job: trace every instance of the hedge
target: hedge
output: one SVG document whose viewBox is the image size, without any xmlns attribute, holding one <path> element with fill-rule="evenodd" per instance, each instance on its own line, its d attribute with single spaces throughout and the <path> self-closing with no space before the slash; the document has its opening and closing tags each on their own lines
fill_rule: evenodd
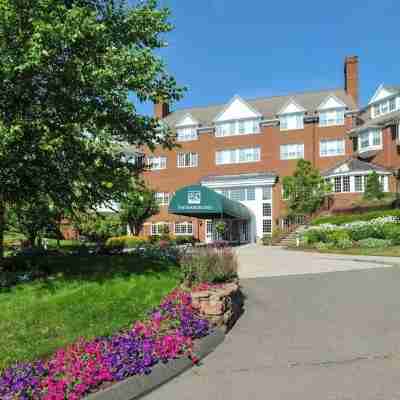
<svg viewBox="0 0 400 400">
<path fill-rule="evenodd" d="M 134 236 L 121 236 L 117 237 L 113 237 L 108 239 L 105 244 L 107 248 L 132 248 L 144 245 L 144 244 L 148 243 L 148 239 L 144 237 Z"/>
<path fill-rule="evenodd" d="M 314 225 L 328 224 L 341 225 L 358 221 L 369 221 L 381 217 L 391 216 L 400 217 L 400 209 L 394 209 L 390 210 L 376 211 L 359 214 L 345 214 L 333 216 L 321 217 L 315 219 L 309 224 Z"/>
</svg>

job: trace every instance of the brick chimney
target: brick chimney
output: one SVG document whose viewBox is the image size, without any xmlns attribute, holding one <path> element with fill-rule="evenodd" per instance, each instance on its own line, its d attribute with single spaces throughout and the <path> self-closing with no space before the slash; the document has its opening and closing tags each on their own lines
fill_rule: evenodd
<svg viewBox="0 0 400 400">
<path fill-rule="evenodd" d="M 359 74 L 358 67 L 359 61 L 357 56 L 349 56 L 345 58 L 344 70 L 345 86 L 345 91 L 353 98 L 358 108 L 359 102 Z"/>
<path fill-rule="evenodd" d="M 154 116 L 159 119 L 162 119 L 166 117 L 169 113 L 169 106 L 167 103 L 163 102 L 158 102 L 154 104 Z"/>
</svg>

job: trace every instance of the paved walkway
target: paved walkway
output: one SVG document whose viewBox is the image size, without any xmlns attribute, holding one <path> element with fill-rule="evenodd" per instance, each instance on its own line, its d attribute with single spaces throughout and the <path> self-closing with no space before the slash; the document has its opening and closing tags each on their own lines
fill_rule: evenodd
<svg viewBox="0 0 400 400">
<path fill-rule="evenodd" d="M 388 267 L 387 260 L 360 262 L 347 258 L 287 252 L 277 249 L 265 253 L 265 259 L 256 259 L 252 265 L 242 265 L 241 275 L 277 275 L 299 273 L 303 275 L 264 277 L 241 280 L 247 297 L 246 312 L 216 351 L 206 358 L 202 366 L 194 368 L 147 396 L 145 400 L 242 400 L 246 399 L 257 400 L 357 400 L 400 399 L 400 267 Z M 254 248 L 249 247 L 240 250 L 241 261 L 255 258 Z M 334 265 L 351 270 L 344 272 L 316 273 L 334 269 Z"/>
<path fill-rule="evenodd" d="M 240 267 L 239 274 L 242 279 L 249 278 L 304 274 L 354 270 L 382 267 L 390 267 L 394 265 L 400 265 L 400 258 L 394 257 L 378 257 L 347 255 L 325 254 L 288 250 L 278 247 L 251 245 L 241 247 L 237 248 Z"/>
</svg>

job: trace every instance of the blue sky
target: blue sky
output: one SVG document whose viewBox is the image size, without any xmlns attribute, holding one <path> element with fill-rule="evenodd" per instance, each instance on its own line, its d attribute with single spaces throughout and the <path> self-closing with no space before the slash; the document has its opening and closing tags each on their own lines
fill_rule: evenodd
<svg viewBox="0 0 400 400">
<path fill-rule="evenodd" d="M 360 87 L 362 104 L 366 103 L 380 83 L 400 85 L 400 57 L 399 44 L 400 0 L 337 0 L 330 2 L 318 0 L 288 1 L 246 0 L 160 0 L 160 4 L 168 6 L 172 12 L 172 21 L 175 25 L 175 30 L 165 37 L 170 46 L 160 52 L 170 71 L 181 84 L 188 88 L 185 98 L 173 108 L 180 108 L 225 103 L 235 94 L 248 98 L 285 94 L 295 92 L 343 87 L 343 60 L 346 55 L 358 55 L 360 59 Z M 142 105 L 137 108 L 143 112 L 149 112 L 153 108 L 148 105 Z"/>
</svg>

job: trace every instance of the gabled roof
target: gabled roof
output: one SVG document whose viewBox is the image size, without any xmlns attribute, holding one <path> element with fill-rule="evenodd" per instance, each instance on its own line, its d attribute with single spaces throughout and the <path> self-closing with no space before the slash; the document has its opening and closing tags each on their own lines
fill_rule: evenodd
<svg viewBox="0 0 400 400">
<path fill-rule="evenodd" d="M 199 123 L 195 118 L 194 119 L 190 113 L 186 113 L 183 117 L 183 118 L 178 121 L 177 122 L 175 126 L 178 127 L 188 126 L 199 125 Z"/>
<path fill-rule="evenodd" d="M 362 125 L 357 126 L 350 131 L 350 134 L 356 134 L 362 131 L 366 130 L 370 128 L 383 128 L 387 126 L 392 124 L 396 124 L 400 122 L 400 111 L 394 111 L 396 112 L 389 113 L 373 119 L 369 118 L 364 120 Z"/>
<path fill-rule="evenodd" d="M 325 98 L 321 104 L 319 105 L 318 110 L 325 110 L 339 108 L 344 108 L 347 106 L 346 105 L 343 101 L 333 94 L 331 94 Z"/>
<path fill-rule="evenodd" d="M 325 171 L 320 175 L 327 177 L 335 175 L 352 173 L 357 172 L 372 172 L 374 171 L 382 173 L 390 174 L 391 171 L 379 165 L 362 161 L 356 158 L 349 158 L 349 159 L 342 161 L 338 163 L 333 167 Z"/>
<path fill-rule="evenodd" d="M 285 104 L 278 112 L 277 115 L 287 114 L 294 113 L 306 112 L 307 110 L 293 98 L 291 97 Z"/>
<path fill-rule="evenodd" d="M 262 117 L 260 113 L 248 103 L 239 96 L 235 95 L 227 105 L 226 107 L 222 109 L 220 113 L 214 118 L 213 122 L 224 121 L 224 120 L 228 121 L 234 119 L 231 115 L 236 114 L 243 118 L 257 118 Z"/>
<path fill-rule="evenodd" d="M 260 114 L 263 118 L 268 119 L 276 118 L 278 113 L 291 98 L 307 110 L 309 114 L 316 112 L 319 106 L 328 96 L 333 94 L 345 104 L 347 108 L 352 110 L 358 108 L 351 97 L 342 89 L 335 90 L 329 90 L 301 93 L 282 96 L 267 97 L 252 99 L 245 99 L 244 101 Z M 226 108 L 227 104 L 221 104 L 212 106 L 188 108 L 175 111 L 168 115 L 164 120 L 171 128 L 175 127 L 176 123 L 182 119 L 188 113 L 199 122 L 200 126 L 208 126 L 212 125 L 215 118 Z"/>
<path fill-rule="evenodd" d="M 370 104 L 369 105 L 386 98 L 387 97 L 400 93 L 400 87 L 390 85 L 390 86 L 382 84 L 377 88 L 377 89 L 368 104 Z"/>
</svg>

